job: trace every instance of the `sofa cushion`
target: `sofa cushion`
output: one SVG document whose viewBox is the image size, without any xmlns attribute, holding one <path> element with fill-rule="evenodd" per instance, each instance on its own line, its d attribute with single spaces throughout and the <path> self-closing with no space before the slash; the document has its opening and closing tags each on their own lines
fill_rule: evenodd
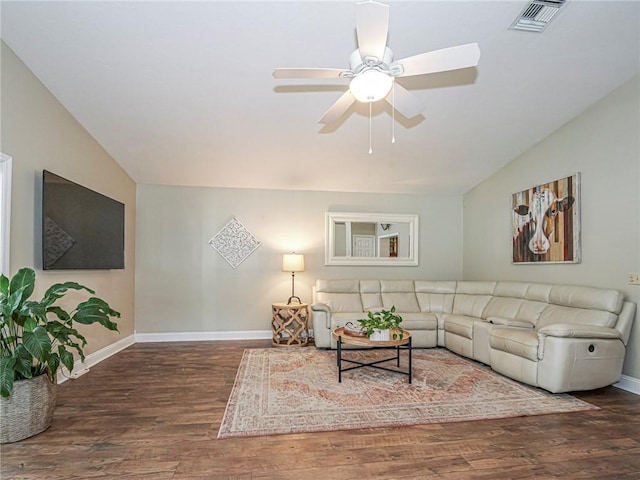
<svg viewBox="0 0 640 480">
<path fill-rule="evenodd" d="M 491 348 L 509 353 L 521 357 L 534 361 L 538 361 L 538 336 L 536 331 L 531 329 L 500 327 L 494 327 L 491 332 L 490 337 L 490 344 Z"/>
<path fill-rule="evenodd" d="M 415 281 L 414 284 L 416 293 L 426 293 L 449 294 L 454 294 L 456 291 L 456 281 Z"/>
<path fill-rule="evenodd" d="M 420 310 L 422 312 L 452 313 L 453 308 L 454 294 L 424 293 L 416 293 L 416 295 Z"/>
<path fill-rule="evenodd" d="M 341 312 L 335 313 L 331 316 L 331 324 L 336 325 L 343 326 L 347 322 L 356 322 L 366 317 L 365 312 Z"/>
<path fill-rule="evenodd" d="M 380 280 L 361 280 L 359 289 L 360 293 L 365 294 L 379 294 L 381 291 Z"/>
<path fill-rule="evenodd" d="M 494 290 L 493 294 L 494 296 L 503 297 L 519 298 L 524 299 L 529 288 L 530 283 L 520 282 L 498 282 Z"/>
<path fill-rule="evenodd" d="M 477 295 L 492 295 L 496 286 L 496 282 L 468 281 L 461 281 L 456 283 L 456 293 L 464 294 Z"/>
<path fill-rule="evenodd" d="M 404 293 L 408 292 L 415 293 L 415 288 L 414 281 L 410 280 L 380 280 L 380 288 L 382 293 L 388 293 L 399 292 Z"/>
<path fill-rule="evenodd" d="M 452 313 L 455 314 L 481 318 L 484 310 L 492 297 L 488 295 L 456 294 L 454 300 Z"/>
<path fill-rule="evenodd" d="M 338 327 L 343 326 L 348 322 L 353 322 L 356 326 L 360 324 L 358 324 L 358 320 L 365 318 L 365 316 L 363 313 L 351 312 L 342 312 L 331 315 L 331 329 Z"/>
<path fill-rule="evenodd" d="M 380 293 L 380 282 L 377 280 L 360 280 L 360 288 L 362 305 L 365 311 L 370 309 L 381 308 L 382 306 L 382 301 Z"/>
<path fill-rule="evenodd" d="M 420 310 L 415 294 L 411 292 L 409 293 L 382 293 L 382 301 L 384 308 L 388 309 L 395 305 L 396 312 L 401 313 L 418 313 Z"/>
<path fill-rule="evenodd" d="M 451 314 L 445 316 L 444 321 L 444 332 L 456 334 L 465 338 L 472 339 L 473 335 L 473 326 L 475 322 L 480 320 L 478 318 L 461 315 Z"/>
<path fill-rule="evenodd" d="M 503 297 L 493 296 L 488 303 L 483 312 L 482 317 L 485 318 L 492 317 L 515 318 L 524 300 L 520 298 Z"/>
<path fill-rule="evenodd" d="M 380 294 L 361 294 L 361 299 L 363 308 L 365 311 L 378 309 L 382 309 L 382 300 Z"/>
<path fill-rule="evenodd" d="M 515 317 L 518 320 L 526 321 L 531 323 L 535 325 L 537 322 L 542 312 L 547 306 L 547 304 L 542 302 L 528 300 L 524 300 L 521 305 Z"/>
<path fill-rule="evenodd" d="M 613 290 L 607 290 L 596 288 L 579 286 L 559 285 L 554 285 L 551 290 L 549 299 L 551 303 L 558 305 L 586 309 L 593 309 L 602 310 L 617 314 L 621 311 L 624 300 L 623 296 L 620 292 Z"/>
<path fill-rule="evenodd" d="M 363 307 L 359 293 L 340 293 L 320 292 L 316 292 L 316 301 L 319 303 L 323 303 L 327 305 L 331 308 L 332 313 L 339 312 L 363 312 Z"/>
<path fill-rule="evenodd" d="M 438 326 L 437 317 L 434 313 L 402 313 L 401 315 L 403 319 L 401 327 L 410 331 L 417 330 L 437 330 Z"/>
<path fill-rule="evenodd" d="M 419 306 L 421 312 L 426 312 L 451 313 L 453 308 L 453 304 L 456 282 L 420 281 L 415 281 L 415 286 L 416 296 Z"/>
<path fill-rule="evenodd" d="M 437 330 L 437 319 L 435 315 L 427 313 L 414 313 L 412 314 L 402 314 L 403 322 L 401 323 L 401 327 L 409 331 L 420 330 Z M 339 312 L 341 313 L 336 313 L 331 316 L 331 329 L 338 327 L 343 326 L 348 322 L 351 322 L 358 326 L 358 320 L 366 318 L 366 314 L 354 312 Z"/>
<path fill-rule="evenodd" d="M 606 327 L 615 327 L 617 320 L 617 315 L 605 311 L 576 308 L 550 304 L 545 308 L 536 324 L 537 329 L 553 324 L 575 324 L 592 325 Z"/>
<path fill-rule="evenodd" d="M 329 280 L 316 280 L 316 292 L 343 293 L 360 293 L 360 281 L 356 280 L 340 279 L 333 279 Z"/>
<path fill-rule="evenodd" d="M 380 282 L 381 286 L 381 295 L 384 308 L 390 308 L 394 305 L 397 313 L 418 313 L 420 310 L 414 290 L 414 282 L 403 280 L 392 280 L 390 281 L 384 280 Z"/>
<path fill-rule="evenodd" d="M 549 297 L 551 289 L 554 285 L 543 284 L 539 284 L 531 283 L 528 288 L 525 299 L 538 302 L 549 303 Z"/>
</svg>

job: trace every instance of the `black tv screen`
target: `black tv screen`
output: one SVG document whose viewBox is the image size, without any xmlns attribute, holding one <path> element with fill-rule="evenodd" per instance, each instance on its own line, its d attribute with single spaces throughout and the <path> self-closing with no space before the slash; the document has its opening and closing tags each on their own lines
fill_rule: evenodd
<svg viewBox="0 0 640 480">
<path fill-rule="evenodd" d="M 124 204 L 68 180 L 45 170 L 43 174 L 42 207 L 42 254 L 44 270 L 73 269 L 124 269 Z"/>
</svg>

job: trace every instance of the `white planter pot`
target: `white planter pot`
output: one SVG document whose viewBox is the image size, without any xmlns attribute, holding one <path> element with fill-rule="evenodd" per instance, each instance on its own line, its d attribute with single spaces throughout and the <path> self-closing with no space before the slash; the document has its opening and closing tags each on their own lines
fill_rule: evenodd
<svg viewBox="0 0 640 480">
<path fill-rule="evenodd" d="M 388 329 L 385 330 L 375 329 L 373 333 L 369 337 L 371 341 L 389 341 L 390 339 L 390 330 Z"/>
</svg>

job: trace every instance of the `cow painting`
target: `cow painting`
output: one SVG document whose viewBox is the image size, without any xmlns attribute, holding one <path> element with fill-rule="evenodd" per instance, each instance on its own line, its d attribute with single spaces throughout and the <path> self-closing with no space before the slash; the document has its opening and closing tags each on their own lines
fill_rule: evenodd
<svg viewBox="0 0 640 480">
<path fill-rule="evenodd" d="M 579 230 L 577 210 L 578 190 L 578 179 L 576 175 L 526 190 L 513 195 L 512 203 L 513 231 L 513 263 L 562 262 L 579 262 Z"/>
</svg>

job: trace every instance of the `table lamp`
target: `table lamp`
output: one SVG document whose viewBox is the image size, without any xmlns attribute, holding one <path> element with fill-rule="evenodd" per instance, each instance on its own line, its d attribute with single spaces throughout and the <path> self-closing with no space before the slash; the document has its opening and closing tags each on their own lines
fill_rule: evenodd
<svg viewBox="0 0 640 480">
<path fill-rule="evenodd" d="M 282 264 L 282 271 L 287 272 L 291 272 L 292 278 L 292 296 L 288 299 L 287 304 L 291 304 L 293 300 L 297 300 L 297 303 L 302 303 L 299 297 L 295 296 L 294 292 L 295 272 L 300 272 L 304 271 L 304 255 L 300 254 L 290 253 L 292 254 L 284 254 Z"/>
</svg>

